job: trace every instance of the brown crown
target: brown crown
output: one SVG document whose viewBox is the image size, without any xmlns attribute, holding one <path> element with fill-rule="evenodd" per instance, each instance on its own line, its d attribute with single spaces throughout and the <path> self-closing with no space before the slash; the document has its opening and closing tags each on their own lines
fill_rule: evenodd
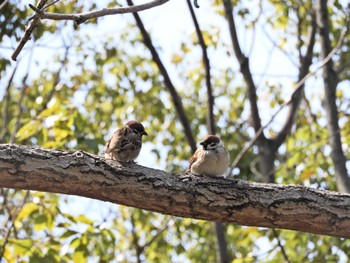
<svg viewBox="0 0 350 263">
<path fill-rule="evenodd" d="M 148 135 L 147 132 L 146 132 L 144 127 L 141 123 L 134 120 L 130 120 L 132 121 L 128 121 L 125 125 L 129 127 L 133 130 L 135 130 L 142 135 Z"/>
<path fill-rule="evenodd" d="M 218 136 L 212 135 L 209 135 L 205 136 L 205 137 L 200 144 L 203 145 L 208 145 L 212 143 L 220 143 L 220 138 Z"/>
</svg>

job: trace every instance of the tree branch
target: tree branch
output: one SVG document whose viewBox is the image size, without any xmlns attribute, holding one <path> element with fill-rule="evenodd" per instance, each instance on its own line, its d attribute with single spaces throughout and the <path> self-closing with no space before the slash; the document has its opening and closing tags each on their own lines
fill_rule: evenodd
<svg viewBox="0 0 350 263">
<path fill-rule="evenodd" d="M 293 100 L 293 98 L 297 92 L 299 92 L 303 87 L 306 81 L 310 76 L 315 75 L 318 71 L 324 67 L 337 51 L 340 47 L 342 42 L 345 35 L 345 31 L 343 31 L 337 43 L 337 44 L 328 54 L 318 65 L 314 71 L 310 71 L 296 84 L 295 89 L 290 99 L 282 104 L 278 110 L 274 113 L 269 121 L 257 131 L 255 135 L 241 151 L 236 157 L 234 161 L 232 163 L 228 175 L 230 175 L 235 167 L 236 167 L 243 156 L 254 144 L 259 138 L 259 137 L 265 128 L 269 126 L 277 115 L 281 112 L 284 107 L 290 104 Z"/>
<path fill-rule="evenodd" d="M 207 122 L 208 132 L 211 134 L 216 134 L 216 129 L 214 111 L 213 112 L 214 106 L 214 98 L 212 90 L 211 78 L 210 63 L 209 58 L 207 52 L 207 48 L 197 19 L 193 8 L 190 0 L 186 0 L 188 5 L 192 20 L 194 24 L 199 44 L 202 50 L 202 58 L 205 71 L 205 79 L 207 90 L 207 119 L 206 117 Z"/>
<path fill-rule="evenodd" d="M 350 193 L 350 180 L 346 166 L 346 159 L 342 147 L 340 129 L 338 121 L 339 120 L 338 109 L 336 103 L 336 89 L 339 81 L 338 76 L 334 68 L 332 57 L 330 57 L 325 65 L 323 72 L 323 77 L 325 92 L 325 106 L 327 121 L 327 127 L 329 135 L 329 139 L 331 148 L 331 158 L 333 162 L 335 171 L 335 175 L 339 191 Z M 319 29 L 321 44 L 321 55 L 323 59 L 327 58 L 329 53 L 331 53 L 332 49 L 330 38 L 330 25 L 327 7 L 327 0 L 318 0 L 316 9 L 317 19 L 317 25 Z M 345 29 L 342 33 L 343 38 L 347 30 Z"/>
<path fill-rule="evenodd" d="M 134 13 L 146 10 L 164 4 L 170 0 L 153 0 L 151 2 L 134 6 L 114 8 L 104 8 L 100 10 L 85 13 L 77 14 L 62 14 L 58 13 L 42 12 L 39 8 L 35 8 L 35 10 L 39 15 L 41 19 L 60 20 L 72 20 L 79 24 L 83 23 L 90 19 L 97 18 L 109 15 L 123 14 L 128 13 Z"/>
<path fill-rule="evenodd" d="M 300 104 L 304 90 L 304 82 L 292 95 L 290 102 L 289 112 L 284 125 L 273 140 L 275 150 L 276 148 L 277 150 L 286 139 L 290 132 L 295 121 L 296 114 Z M 308 74 L 310 67 L 312 63 L 313 53 L 315 42 L 315 38 L 317 29 L 316 22 L 316 17 L 313 12 L 310 28 L 307 50 L 304 56 L 300 55 L 300 64 L 298 83 Z M 301 55 L 301 47 L 299 47 L 300 53 Z"/>
<path fill-rule="evenodd" d="M 4 106 L 3 110 L 2 119 L 3 123 L 2 124 L 2 128 L 0 138 L 0 143 L 3 142 L 4 139 L 7 134 L 9 134 L 8 126 L 9 118 L 9 110 L 11 98 L 11 94 L 10 89 L 12 85 L 14 77 L 18 67 L 18 63 L 14 68 L 9 80 L 7 84 L 4 96 Z"/>
<path fill-rule="evenodd" d="M 149 50 L 152 56 L 153 61 L 157 64 L 158 68 L 164 79 L 164 82 L 170 94 L 181 123 L 183 127 L 186 138 L 191 148 L 193 153 L 196 149 L 196 141 L 194 138 L 191 127 L 186 115 L 181 99 L 176 90 L 164 65 L 161 60 L 159 55 L 156 49 L 153 44 L 150 36 L 146 30 L 142 21 L 140 17 L 137 13 L 132 13 L 135 19 L 138 27 L 142 35 L 144 44 Z M 130 6 L 134 6 L 132 0 L 127 0 L 127 2 Z"/>
<path fill-rule="evenodd" d="M 38 25 L 40 21 L 40 17 L 37 15 L 29 22 L 30 23 L 26 26 L 25 31 L 17 47 L 11 56 L 12 60 L 16 61 L 19 54 L 28 40 L 30 40 L 32 32 Z M 43 8 L 47 1 L 48 0 L 39 0 L 37 7 L 39 9 Z"/>
<path fill-rule="evenodd" d="M 214 111 L 214 98 L 212 90 L 211 78 L 210 63 L 209 58 L 207 52 L 207 47 L 204 40 L 197 18 L 193 8 L 191 4 L 190 0 L 186 0 L 188 5 L 192 20 L 194 24 L 199 44 L 202 50 L 202 58 L 205 71 L 205 79 L 207 90 L 207 115 L 206 119 L 208 132 L 210 134 L 216 134 L 216 125 Z M 215 222 L 214 225 L 216 234 L 217 242 L 217 248 L 218 246 L 217 253 L 219 258 L 218 262 L 222 262 L 222 263 L 231 261 L 228 254 L 227 243 L 225 232 L 225 226 L 219 222 Z"/>
<path fill-rule="evenodd" d="M 249 98 L 251 110 L 253 125 L 255 132 L 257 133 L 261 127 L 261 119 L 259 113 L 257 102 L 256 88 L 249 66 L 249 59 L 243 53 L 240 46 L 237 34 L 233 13 L 232 4 L 231 0 L 224 0 L 223 3 L 224 3 L 225 15 L 228 22 L 231 36 L 231 40 L 233 47 L 234 51 L 240 66 L 240 70 L 243 76 L 248 89 Z M 261 131 L 258 138 L 265 138 Z"/>
<path fill-rule="evenodd" d="M 43 10 L 47 0 L 40 0 L 39 4 L 35 7 L 31 5 L 29 6 L 37 13 L 31 18 L 32 20 L 26 29 L 24 34 L 18 46 L 12 55 L 12 60 L 16 61 L 18 55 L 23 48 L 26 42 L 29 40 L 34 28 L 38 25 L 40 19 L 63 20 L 72 20 L 78 25 L 90 19 L 95 18 L 101 17 L 109 15 L 122 14 L 129 13 L 133 13 L 149 9 L 163 4 L 170 0 L 155 0 L 148 3 L 142 4 L 135 6 L 130 7 L 108 8 L 104 8 L 100 10 L 85 13 L 77 14 L 65 14 L 45 12 Z"/>
<path fill-rule="evenodd" d="M 350 195 L 293 185 L 280 186 L 273 184 L 264 184 L 218 178 L 204 178 L 187 174 L 171 173 L 131 164 L 122 165 L 115 161 L 105 159 L 82 151 L 70 152 L 5 144 L 0 146 L 0 187 L 51 192 L 82 196 L 166 214 L 205 220 L 272 228 L 281 228 L 339 237 L 350 238 Z"/>
</svg>

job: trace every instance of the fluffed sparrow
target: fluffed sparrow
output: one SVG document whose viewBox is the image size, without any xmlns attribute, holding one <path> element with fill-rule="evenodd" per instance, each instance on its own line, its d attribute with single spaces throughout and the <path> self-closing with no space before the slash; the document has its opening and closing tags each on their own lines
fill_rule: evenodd
<svg viewBox="0 0 350 263">
<path fill-rule="evenodd" d="M 190 172 L 196 175 L 208 176 L 213 177 L 223 176 L 229 165 L 229 153 L 221 142 L 220 138 L 214 135 L 207 135 L 200 144 L 201 146 L 197 149 L 192 157 L 191 156 L 189 167 Z"/>
<path fill-rule="evenodd" d="M 104 150 L 105 158 L 110 159 L 116 160 L 122 162 L 133 162 L 138 156 L 140 152 L 142 145 L 142 135 L 148 135 L 144 128 L 144 126 L 139 122 L 133 120 L 128 122 L 121 128 L 120 128 L 114 132 L 110 140 L 105 144 Z"/>
</svg>

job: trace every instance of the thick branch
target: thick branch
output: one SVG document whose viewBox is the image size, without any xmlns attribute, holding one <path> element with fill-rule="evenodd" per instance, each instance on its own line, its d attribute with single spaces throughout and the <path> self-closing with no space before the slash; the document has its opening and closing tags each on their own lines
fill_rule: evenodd
<svg viewBox="0 0 350 263">
<path fill-rule="evenodd" d="M 34 190 L 83 196 L 87 197 L 171 215 L 252 226 L 289 229 L 319 234 L 350 238 L 350 195 L 293 185 L 281 186 L 270 184 L 251 183 L 241 180 L 218 179 L 197 177 L 187 174 L 175 174 L 131 164 L 122 165 L 115 161 L 109 160 L 81 151 L 69 152 L 6 144 L 0 146 L 0 187 Z"/>
<path fill-rule="evenodd" d="M 186 138 L 191 148 L 193 153 L 196 149 L 196 142 L 194 138 L 190 124 L 187 117 L 183 106 L 182 101 L 176 90 L 164 65 L 160 58 L 159 54 L 154 46 L 150 36 L 146 30 L 144 25 L 140 17 L 137 13 L 132 13 L 135 19 L 138 27 L 142 35 L 144 44 L 149 50 L 152 56 L 153 61 L 157 64 L 158 68 L 164 79 L 164 82 L 170 94 L 181 123 L 183 127 Z M 127 0 L 127 2 L 130 6 L 134 6 L 132 0 Z"/>
<path fill-rule="evenodd" d="M 334 68 L 333 61 L 330 57 L 325 66 L 323 72 L 323 76 L 325 91 L 325 107 L 327 119 L 327 127 L 329 135 L 329 139 L 331 148 L 331 158 L 334 164 L 335 173 L 337 184 L 339 191 L 350 193 L 350 180 L 346 166 L 346 159 L 342 147 L 340 129 L 338 121 L 339 118 L 338 113 L 338 109 L 336 103 L 336 89 L 339 81 L 338 76 Z M 319 0 L 317 6 L 317 25 L 318 25 L 321 43 L 321 55 L 324 60 L 332 50 L 330 38 L 330 30 L 329 17 L 327 7 L 327 0 Z"/>
</svg>

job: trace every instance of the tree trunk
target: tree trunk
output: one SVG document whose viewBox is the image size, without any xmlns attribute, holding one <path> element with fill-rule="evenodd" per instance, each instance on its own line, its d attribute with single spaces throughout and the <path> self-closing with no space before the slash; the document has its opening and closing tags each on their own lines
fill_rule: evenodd
<svg viewBox="0 0 350 263">
<path fill-rule="evenodd" d="M 325 107 L 327 119 L 327 126 L 331 151 L 331 158 L 333 162 L 338 190 L 342 192 L 350 193 L 350 181 L 346 165 L 346 159 L 342 147 L 340 129 L 338 121 L 338 111 L 336 103 L 336 90 L 338 83 L 338 77 L 336 72 L 334 69 L 332 58 L 331 57 L 323 69 L 323 76 L 325 92 Z M 318 25 L 321 43 L 321 55 L 324 60 L 331 53 L 332 49 L 329 35 L 330 35 L 329 17 L 327 7 L 327 0 L 319 0 L 317 7 L 317 25 Z"/>
</svg>

